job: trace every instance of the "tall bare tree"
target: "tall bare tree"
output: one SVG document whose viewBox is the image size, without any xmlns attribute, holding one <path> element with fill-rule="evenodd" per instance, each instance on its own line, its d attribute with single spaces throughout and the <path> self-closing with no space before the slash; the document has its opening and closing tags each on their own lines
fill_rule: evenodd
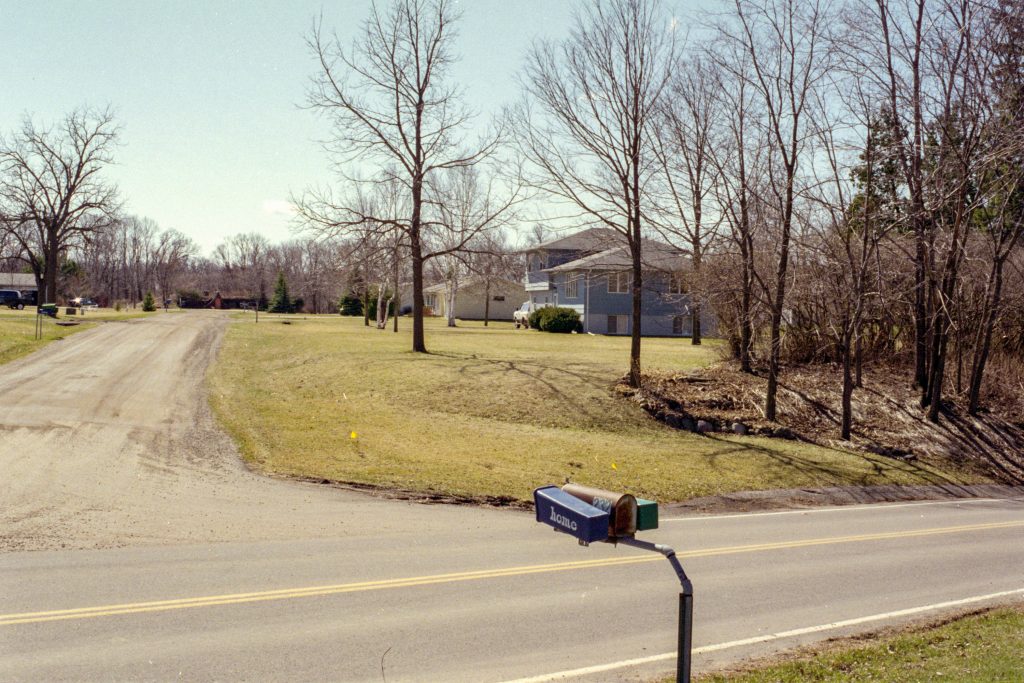
<svg viewBox="0 0 1024 683">
<path fill-rule="evenodd" d="M 716 124 L 722 113 L 719 94 L 720 80 L 711 61 L 703 61 L 699 57 L 679 62 L 674 71 L 667 97 L 663 98 L 658 124 L 654 128 L 654 151 L 662 171 L 665 188 L 664 209 L 668 219 L 659 227 L 674 241 L 683 243 L 691 257 L 692 273 L 687 289 L 691 302 L 691 339 L 693 346 L 702 344 L 701 320 L 706 296 L 703 280 L 703 264 L 706 253 L 712 248 L 723 217 L 721 212 L 711 211 L 719 174 L 713 160 L 714 148 L 718 142 L 716 138 Z"/>
<path fill-rule="evenodd" d="M 56 126 L 40 126 L 27 116 L 20 129 L 7 140 L 0 140 L 0 201 L 8 218 L 4 228 L 19 244 L 40 285 L 44 301 L 56 302 L 56 297 L 60 255 L 87 234 L 108 225 L 119 209 L 117 189 L 103 178 L 102 172 L 111 162 L 120 130 L 111 110 L 91 110 L 82 108 L 71 112 Z"/>
<path fill-rule="evenodd" d="M 473 166 L 495 153 L 499 137 L 497 133 L 470 146 L 463 143 L 472 117 L 462 103 L 458 87 L 450 82 L 450 71 L 455 60 L 452 50 L 457 13 L 451 0 L 395 0 L 385 9 L 374 3 L 358 37 L 347 51 L 336 36 L 325 35 L 321 22 L 317 21 L 307 42 L 320 67 L 308 97 L 309 106 L 327 116 L 334 123 L 334 138 L 328 146 L 347 182 L 359 188 L 380 180 L 382 174 L 401 183 L 410 196 L 408 215 L 377 215 L 366 211 L 371 205 L 361 201 L 357 192 L 337 198 L 327 191 L 312 190 L 299 200 L 300 217 L 315 229 L 339 232 L 370 225 L 403 231 L 411 256 L 413 288 L 413 351 L 426 352 L 423 324 L 423 263 L 432 256 L 424 241 L 426 184 L 434 171 Z M 376 163 L 381 173 L 370 178 L 352 172 L 358 164 L 365 168 Z"/>
<path fill-rule="evenodd" d="M 659 0 L 602 0 L 579 9 L 570 36 L 559 42 L 536 42 L 528 55 L 523 80 L 525 100 L 514 112 L 520 148 L 533 167 L 531 185 L 565 204 L 573 217 L 583 223 L 615 229 L 628 247 L 632 263 L 632 315 L 629 381 L 635 387 L 641 386 L 641 338 L 643 275 L 642 246 L 648 187 L 658 168 L 652 148 L 652 126 L 666 90 L 677 47 L 675 31 Z"/>
<path fill-rule="evenodd" d="M 813 159 L 809 149 L 811 138 L 809 106 L 828 72 L 830 6 L 826 0 L 735 0 L 735 21 L 721 24 L 719 32 L 722 39 L 742 47 L 749 57 L 749 69 L 733 69 L 733 76 L 746 79 L 750 88 L 757 96 L 761 119 L 771 147 L 769 162 L 774 166 L 768 175 L 768 190 L 776 224 L 777 257 L 774 276 L 766 285 L 771 315 L 768 378 L 765 406 L 766 419 L 775 420 L 777 411 L 777 392 L 782 338 L 781 329 L 785 310 L 786 290 L 795 213 L 800 191 L 800 176 Z"/>
</svg>

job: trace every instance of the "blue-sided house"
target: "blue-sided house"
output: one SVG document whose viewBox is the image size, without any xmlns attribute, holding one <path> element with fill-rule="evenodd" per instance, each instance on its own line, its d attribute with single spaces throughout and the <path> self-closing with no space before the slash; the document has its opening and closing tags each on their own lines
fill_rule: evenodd
<svg viewBox="0 0 1024 683">
<path fill-rule="evenodd" d="M 575 309 L 580 315 L 584 331 L 596 334 L 627 335 L 631 333 L 632 302 L 632 261 L 624 236 L 612 229 L 593 228 L 534 246 L 525 251 L 527 270 L 524 283 L 530 300 L 535 307 L 554 305 Z M 644 240 L 641 251 L 644 265 L 641 329 L 644 336 L 690 336 L 692 332 L 692 299 L 687 286 L 690 260 L 681 250 L 656 240 Z M 708 306 L 703 306 L 701 316 L 702 334 L 712 336 L 716 333 L 716 324 Z"/>
</svg>

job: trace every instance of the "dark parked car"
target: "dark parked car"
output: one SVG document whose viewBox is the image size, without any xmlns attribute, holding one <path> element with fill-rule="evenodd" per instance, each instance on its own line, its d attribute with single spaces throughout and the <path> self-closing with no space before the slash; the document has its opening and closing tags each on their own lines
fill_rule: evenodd
<svg viewBox="0 0 1024 683">
<path fill-rule="evenodd" d="M 0 306 L 7 306 L 12 309 L 21 310 L 25 308 L 25 301 L 19 291 L 13 290 L 0 290 Z"/>
</svg>

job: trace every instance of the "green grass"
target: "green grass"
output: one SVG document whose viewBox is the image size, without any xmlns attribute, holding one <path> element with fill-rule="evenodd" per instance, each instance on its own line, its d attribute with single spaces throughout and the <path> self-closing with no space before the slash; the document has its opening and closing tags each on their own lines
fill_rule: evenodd
<svg viewBox="0 0 1024 683">
<path fill-rule="evenodd" d="M 736 490 L 835 485 L 914 484 L 963 479 L 927 468 L 880 457 L 770 439 L 717 436 L 711 438 L 675 431 L 651 419 L 636 404 L 613 395 L 611 388 L 627 367 L 629 339 L 581 335 L 557 335 L 514 329 L 508 324 L 463 323 L 454 330 L 428 319 L 427 355 L 411 353 L 410 321 L 402 318 L 400 334 L 363 327 L 361 319 L 330 317 L 294 319 L 290 326 L 268 317 L 255 326 L 250 317 L 239 317 L 230 327 L 210 381 L 212 404 L 223 424 L 237 440 L 246 459 L 262 471 L 464 497 L 498 497 L 529 501 L 533 487 L 568 479 L 631 492 L 665 502 Z M 694 347 L 682 339 L 644 339 L 644 367 L 684 372 L 716 361 L 716 344 Z"/>
<path fill-rule="evenodd" d="M 701 677 L 702 683 L 785 683 L 826 682 L 843 683 L 874 682 L 909 683 L 939 681 L 990 683 L 1024 681 L 1024 608 L 998 610 L 959 619 L 941 626 L 889 638 L 871 646 L 831 649 L 814 656 L 735 675 Z"/>
<path fill-rule="evenodd" d="M 90 311 L 84 316 L 66 316 L 61 314 L 57 321 L 48 317 L 42 317 L 43 338 L 39 340 L 35 339 L 36 315 L 34 309 L 18 311 L 0 308 L 0 365 L 35 351 L 50 343 L 91 328 L 100 323 L 140 317 L 148 314 L 132 311 L 117 311 L 105 309 Z M 55 323 L 72 321 L 81 322 L 75 326 L 60 326 Z"/>
</svg>

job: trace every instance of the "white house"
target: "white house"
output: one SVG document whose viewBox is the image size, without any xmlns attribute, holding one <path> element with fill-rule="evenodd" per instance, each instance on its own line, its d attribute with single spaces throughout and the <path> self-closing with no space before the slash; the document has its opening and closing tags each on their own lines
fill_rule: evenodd
<svg viewBox="0 0 1024 683">
<path fill-rule="evenodd" d="M 512 320 L 514 311 L 528 298 L 523 283 L 494 277 L 488 281 L 482 278 L 472 278 L 459 283 L 456 295 L 454 308 L 455 318 L 470 320 Z M 446 298 L 446 285 L 442 283 L 424 288 L 424 305 L 430 309 L 433 316 L 447 317 Z"/>
</svg>

